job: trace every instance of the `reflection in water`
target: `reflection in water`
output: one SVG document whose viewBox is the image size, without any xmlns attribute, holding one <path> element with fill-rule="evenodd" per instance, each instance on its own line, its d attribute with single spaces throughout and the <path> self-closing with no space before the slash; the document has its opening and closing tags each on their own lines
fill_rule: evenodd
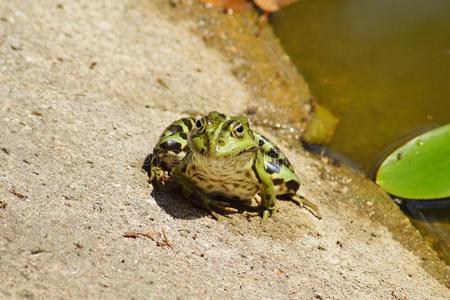
<svg viewBox="0 0 450 300">
<path fill-rule="evenodd" d="M 369 173 L 376 165 L 382 155 L 405 137 L 424 129 L 450 123 L 450 0 L 425 1 L 421 0 L 349 0 L 335 1 L 317 0 L 299 2 L 274 15 L 272 24 L 285 49 L 310 85 L 312 92 L 324 106 L 328 108 L 341 119 L 332 142 L 328 145 L 331 149 L 351 158 L 359 167 Z M 439 253 L 450 264 L 449 244 L 450 240 L 450 209 L 447 202 L 423 203 L 415 201 L 403 207 L 411 215 L 414 223 L 428 239 L 432 236 L 432 242 Z M 436 204 L 440 208 L 431 208 Z"/>
<path fill-rule="evenodd" d="M 425 233 L 425 238 L 432 244 L 434 248 L 449 266 L 450 264 L 450 199 L 445 200 L 427 201 L 402 201 L 401 208 L 410 215 L 415 226 Z"/>
</svg>

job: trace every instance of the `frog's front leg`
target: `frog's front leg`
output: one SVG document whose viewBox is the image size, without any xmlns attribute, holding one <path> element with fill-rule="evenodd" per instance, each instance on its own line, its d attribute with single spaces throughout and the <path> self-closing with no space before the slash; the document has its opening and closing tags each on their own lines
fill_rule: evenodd
<svg viewBox="0 0 450 300">
<path fill-rule="evenodd" d="M 177 166 L 172 170 L 171 178 L 177 182 L 181 186 L 184 197 L 191 198 L 195 196 L 198 197 L 203 208 L 206 210 L 217 220 L 220 218 L 216 211 L 220 211 L 228 213 L 234 213 L 238 212 L 238 209 L 231 207 L 229 203 L 216 201 L 206 194 L 197 189 L 195 184 L 192 181 L 192 180 L 185 176 L 182 170 L 184 166 Z"/>
<path fill-rule="evenodd" d="M 152 155 L 150 165 L 150 175 L 149 182 L 153 182 L 165 184 L 169 177 L 169 173 L 168 170 L 164 170 L 160 165 L 161 164 L 157 161 L 158 157 L 154 154 L 150 154 Z"/>
<path fill-rule="evenodd" d="M 168 179 L 173 168 L 181 163 L 189 150 L 187 143 L 187 136 L 194 126 L 195 118 L 182 118 L 171 123 L 162 133 L 151 155 L 150 164 L 150 182 L 159 183 L 165 183 Z"/>
<path fill-rule="evenodd" d="M 264 157 L 262 154 L 257 156 L 254 163 L 253 168 L 257 178 L 260 186 L 261 206 L 261 211 L 262 223 L 271 216 L 276 209 L 276 201 L 277 203 L 275 188 L 271 177 L 269 173 L 265 169 L 265 164 Z"/>
</svg>

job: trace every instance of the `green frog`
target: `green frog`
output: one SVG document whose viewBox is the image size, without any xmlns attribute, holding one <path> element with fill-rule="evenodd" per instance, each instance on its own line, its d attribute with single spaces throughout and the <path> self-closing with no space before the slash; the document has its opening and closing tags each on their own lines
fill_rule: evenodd
<svg viewBox="0 0 450 300">
<path fill-rule="evenodd" d="M 218 212 L 227 213 L 235 213 L 240 211 L 230 203 L 222 199 L 228 199 L 234 202 L 257 199 L 257 209 L 253 211 L 245 211 L 245 213 L 260 215 L 263 221 L 272 215 L 276 209 L 278 199 L 290 200 L 310 211 L 316 218 L 322 218 L 317 206 L 296 194 L 300 186 L 300 181 L 286 155 L 273 143 L 261 134 L 251 129 L 248 120 L 245 116 L 227 116 L 218 112 L 211 112 L 206 116 L 196 119 L 192 117 L 182 118 L 169 125 L 163 132 L 151 156 L 150 177 L 150 182 L 156 182 L 165 183 L 169 178 L 180 184 L 184 196 L 188 198 L 195 198 L 214 218 L 218 219 Z"/>
</svg>

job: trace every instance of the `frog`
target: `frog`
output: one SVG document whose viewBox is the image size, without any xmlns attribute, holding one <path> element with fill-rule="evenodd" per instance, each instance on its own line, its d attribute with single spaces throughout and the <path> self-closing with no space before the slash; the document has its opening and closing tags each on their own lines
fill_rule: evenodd
<svg viewBox="0 0 450 300">
<path fill-rule="evenodd" d="M 228 116 L 217 111 L 213 111 L 198 118 L 190 117 L 185 117 L 171 123 L 162 133 L 150 156 L 149 181 L 154 184 L 164 184 L 169 180 L 177 183 L 181 188 L 183 195 L 189 199 L 196 198 L 198 203 L 212 215 L 215 219 L 219 219 L 219 215 L 227 215 L 241 211 L 231 202 L 246 202 L 256 199 L 256 211 L 246 210 L 241 212 L 249 215 L 259 215 L 265 222 L 277 209 L 278 200 L 290 200 L 305 209 L 321 220 L 321 213 L 316 205 L 299 195 L 300 181 L 287 157 L 276 144 L 257 131 L 252 129 L 246 115 Z"/>
</svg>

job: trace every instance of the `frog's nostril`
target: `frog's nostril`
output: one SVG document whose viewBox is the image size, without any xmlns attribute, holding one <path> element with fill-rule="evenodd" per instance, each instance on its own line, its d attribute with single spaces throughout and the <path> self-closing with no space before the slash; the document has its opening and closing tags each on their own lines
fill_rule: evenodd
<svg viewBox="0 0 450 300">
<path fill-rule="evenodd" d="M 219 140 L 218 143 L 220 146 L 224 146 L 225 145 L 225 141 L 223 140 Z"/>
</svg>

